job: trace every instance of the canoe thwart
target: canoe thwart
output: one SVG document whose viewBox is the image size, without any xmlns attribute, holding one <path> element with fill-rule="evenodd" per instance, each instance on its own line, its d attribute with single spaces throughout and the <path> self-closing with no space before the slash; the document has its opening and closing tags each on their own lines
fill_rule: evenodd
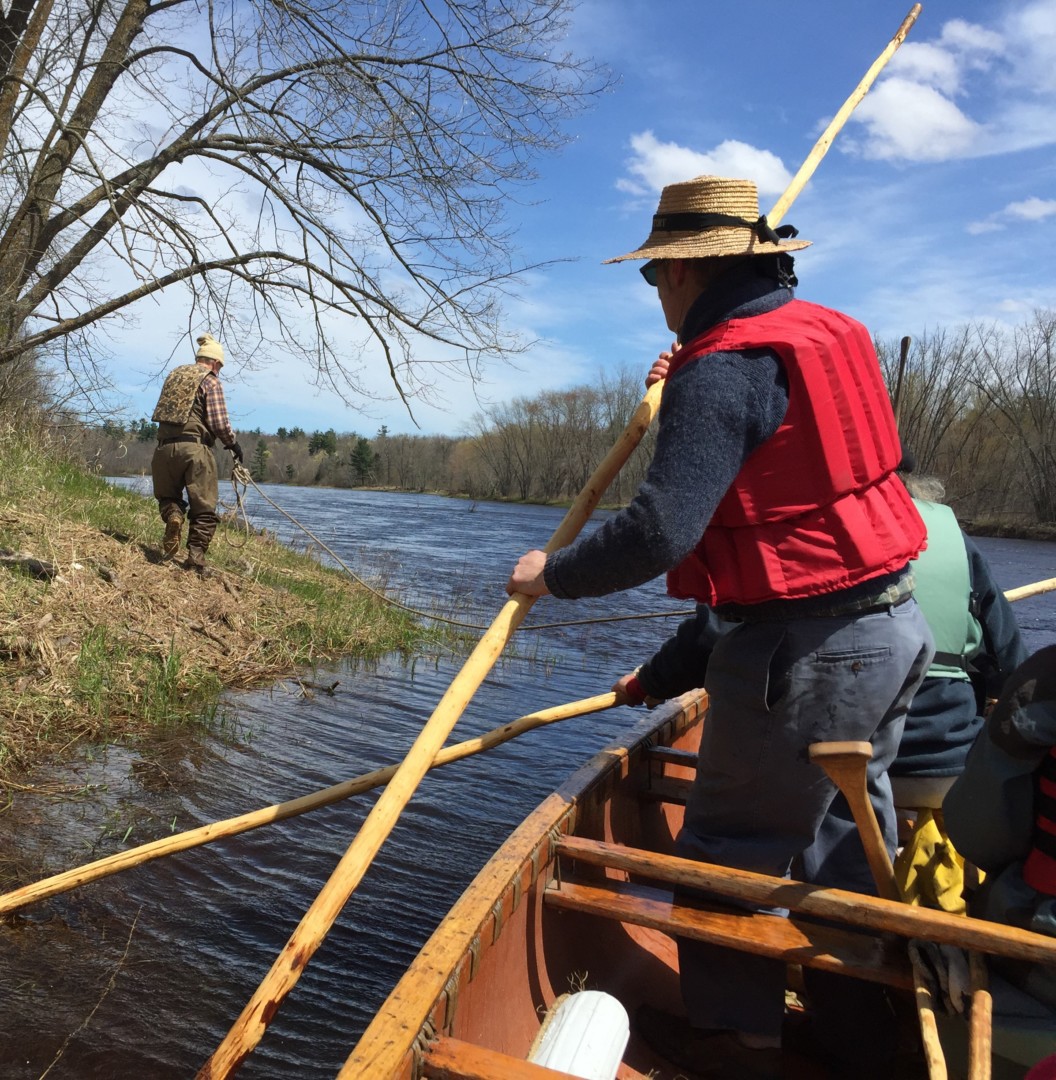
<svg viewBox="0 0 1056 1080">
<path fill-rule="evenodd" d="M 639 795 L 642 800 L 648 802 L 658 802 L 684 806 L 686 802 L 692 787 L 692 780 L 666 776 L 659 777 L 650 777 L 640 790 Z"/>
<path fill-rule="evenodd" d="M 695 770 L 698 762 L 698 755 L 694 752 L 667 746 L 653 746 L 645 750 L 644 755 L 647 761 L 682 766 Z"/>
<path fill-rule="evenodd" d="M 872 935 L 769 915 L 721 909 L 694 902 L 676 902 L 671 891 L 610 880 L 603 883 L 577 884 L 566 881 L 547 890 L 543 903 L 554 909 L 580 912 L 655 929 L 676 937 L 690 938 L 796 964 L 909 990 L 914 986 L 907 959 L 890 942 Z"/>
<path fill-rule="evenodd" d="M 861 930 L 888 932 L 1034 963 L 1056 964 L 1056 938 L 998 923 L 901 903 L 863 894 L 820 886 L 574 836 L 563 836 L 555 842 L 555 854 L 588 865 L 625 871 L 639 879 L 646 879 L 688 889 L 695 889 L 756 906 L 782 907 L 806 915 L 848 923 Z"/>
</svg>

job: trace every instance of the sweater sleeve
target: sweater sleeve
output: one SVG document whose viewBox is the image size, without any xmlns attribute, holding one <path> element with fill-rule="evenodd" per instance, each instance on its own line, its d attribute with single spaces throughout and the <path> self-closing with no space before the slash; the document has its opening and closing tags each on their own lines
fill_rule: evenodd
<svg viewBox="0 0 1056 1080">
<path fill-rule="evenodd" d="M 1023 642 L 1012 607 L 994 580 L 989 566 L 980 550 L 966 534 L 964 540 L 969 562 L 970 580 L 974 609 L 983 631 L 983 643 L 979 654 L 971 662 L 982 678 L 986 697 L 997 697 L 1006 679 L 1027 658 L 1028 652 Z"/>
<path fill-rule="evenodd" d="M 556 597 L 569 598 L 604 595 L 640 585 L 676 566 L 697 545 L 718 504 L 740 470 L 748 455 L 777 430 L 788 405 L 787 384 L 778 358 L 770 350 L 754 350 L 749 353 L 716 353 L 695 361 L 676 372 L 664 387 L 655 452 L 645 480 L 630 504 L 590 535 L 547 557 L 544 574 L 547 587 Z"/>
<path fill-rule="evenodd" d="M 638 671 L 638 677 L 644 691 L 651 697 L 664 700 L 704 686 L 710 655 L 718 639 L 733 625 L 719 618 L 713 610 L 704 605 L 698 605 L 696 614 L 682 622 L 676 631 Z"/>
</svg>

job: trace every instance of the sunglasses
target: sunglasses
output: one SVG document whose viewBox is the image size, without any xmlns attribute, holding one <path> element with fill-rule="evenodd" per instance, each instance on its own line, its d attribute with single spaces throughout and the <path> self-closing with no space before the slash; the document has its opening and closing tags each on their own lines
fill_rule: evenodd
<svg viewBox="0 0 1056 1080">
<path fill-rule="evenodd" d="M 658 270 L 662 260 L 654 259 L 648 262 L 640 268 L 640 272 L 647 284 L 653 287 L 657 287 L 657 278 Z"/>
</svg>

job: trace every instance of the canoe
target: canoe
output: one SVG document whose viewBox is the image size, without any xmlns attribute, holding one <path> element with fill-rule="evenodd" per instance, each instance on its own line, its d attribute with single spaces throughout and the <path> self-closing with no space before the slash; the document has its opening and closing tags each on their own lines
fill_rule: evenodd
<svg viewBox="0 0 1056 1080">
<path fill-rule="evenodd" d="M 622 1006 L 624 1048 L 618 1021 L 591 1037 L 617 1041 L 617 1080 L 667 1080 L 686 1075 L 635 1035 L 633 1016 L 642 1003 L 676 1013 L 681 1011 L 675 934 L 691 936 L 763 955 L 784 958 L 793 977 L 800 964 L 883 983 L 904 993 L 912 1017 L 913 977 L 905 943 L 908 938 L 925 938 L 1048 963 L 1056 961 L 1056 940 L 985 921 L 678 859 L 673 844 L 681 824 L 707 704 L 706 694 L 699 691 L 653 711 L 624 737 L 595 756 L 531 813 L 491 858 L 442 921 L 375 1016 L 338 1075 L 344 1080 L 416 1080 L 420 1078 L 529 1080 L 588 1074 L 537 1065 L 541 1028 L 584 991 Z M 793 912 L 789 920 L 681 899 L 676 887 L 689 884 L 748 901 L 776 893 Z M 967 1024 L 945 1025 L 946 1041 L 967 1043 Z M 796 1077 L 828 1076 L 805 1058 L 793 1068 Z M 844 927 L 802 920 L 796 912 L 840 920 Z M 953 1058 L 967 1059 L 966 1047 L 953 1047 Z M 594 1045 L 593 1059 L 611 1052 Z"/>
<path fill-rule="evenodd" d="M 478 1075 L 468 1069 L 490 1067 L 488 1075 L 518 1078 L 545 1013 L 560 996 L 583 984 L 613 994 L 630 1013 L 647 993 L 652 1004 L 678 1006 L 677 952 L 672 938 L 652 925 L 590 915 L 590 885 L 573 885 L 558 854 L 562 837 L 598 841 L 672 855 L 692 774 L 707 697 L 703 692 L 657 710 L 619 741 L 597 754 L 528 816 L 486 864 L 440 924 L 377 1013 L 339 1074 L 343 1078 L 414 1078 L 436 1075 L 427 1059 L 438 1054 L 466 1061 L 463 1072 L 449 1071 L 447 1076 Z M 632 1036 L 620 1077 L 645 1077 L 656 1064 Z M 610 902 L 614 911 L 620 900 L 615 888 Z"/>
</svg>

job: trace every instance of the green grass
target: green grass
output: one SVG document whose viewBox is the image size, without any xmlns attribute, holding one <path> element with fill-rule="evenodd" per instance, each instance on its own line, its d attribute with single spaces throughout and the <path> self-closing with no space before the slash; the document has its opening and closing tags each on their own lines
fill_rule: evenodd
<svg viewBox="0 0 1056 1080">
<path fill-rule="evenodd" d="M 0 546 L 56 563 L 63 578 L 51 583 L 0 566 L 0 778 L 22 771 L 50 752 L 76 744 L 131 738 L 182 725 L 222 725 L 228 722 L 220 701 L 225 689 L 267 686 L 322 661 L 348 656 L 370 660 L 395 651 L 408 656 L 440 648 L 461 649 L 465 641 L 449 630 L 426 627 L 339 571 L 233 523 L 221 523 L 209 552 L 209 563 L 222 574 L 204 582 L 159 559 L 161 525 L 154 500 L 104 482 L 64 456 L 55 439 L 0 430 Z"/>
</svg>

